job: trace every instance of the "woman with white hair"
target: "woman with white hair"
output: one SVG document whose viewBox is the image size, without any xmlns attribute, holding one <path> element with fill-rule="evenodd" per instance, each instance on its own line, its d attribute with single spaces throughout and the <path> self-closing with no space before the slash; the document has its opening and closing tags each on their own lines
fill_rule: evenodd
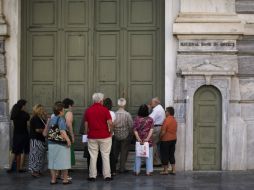
<svg viewBox="0 0 254 190">
<path fill-rule="evenodd" d="M 115 150 L 115 157 L 117 161 L 119 155 L 120 153 L 120 165 L 119 172 L 122 173 L 126 172 L 125 165 L 128 155 L 128 151 L 130 142 L 130 138 L 129 137 L 131 133 L 130 133 L 132 130 L 132 125 L 133 123 L 132 118 L 129 112 L 125 111 L 126 100 L 124 98 L 121 98 L 118 100 L 118 104 L 119 108 L 116 113 L 115 112 L 116 118 L 114 124 L 114 134 L 115 140 L 113 145 Z"/>
</svg>

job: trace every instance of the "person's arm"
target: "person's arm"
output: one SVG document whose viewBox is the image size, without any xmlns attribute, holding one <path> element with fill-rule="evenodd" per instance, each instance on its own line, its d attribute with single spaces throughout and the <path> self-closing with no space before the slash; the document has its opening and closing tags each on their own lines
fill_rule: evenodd
<svg viewBox="0 0 254 190">
<path fill-rule="evenodd" d="M 67 142 L 67 146 L 70 147 L 71 146 L 71 142 L 65 130 L 60 130 L 61 135 Z"/>
<path fill-rule="evenodd" d="M 151 128 L 146 139 L 144 139 L 144 142 L 148 142 L 151 137 L 153 133 L 153 128 Z"/>
<path fill-rule="evenodd" d="M 132 130 L 133 125 L 133 121 L 131 116 L 128 112 L 128 119 L 127 120 L 130 131 Z"/>
<path fill-rule="evenodd" d="M 166 131 L 164 128 L 161 128 L 160 134 L 160 138 L 161 138 L 165 135 Z"/>
<path fill-rule="evenodd" d="M 84 134 L 88 134 L 88 129 L 89 131 L 88 126 L 88 122 L 86 121 L 85 120 L 84 125 L 85 129 Z"/>
<path fill-rule="evenodd" d="M 67 126 L 65 120 L 63 118 L 59 118 L 61 119 L 57 122 L 59 122 L 59 127 L 62 138 L 64 138 L 67 142 L 67 146 L 70 147 L 71 145 L 71 141 L 68 136 L 66 132 Z"/>
<path fill-rule="evenodd" d="M 72 143 L 74 143 L 74 136 L 75 138 L 72 124 L 73 122 L 73 113 L 69 111 L 67 112 L 65 117 L 67 126 L 72 138 Z"/>
<path fill-rule="evenodd" d="M 137 141 L 141 143 L 142 143 L 142 141 L 139 136 L 137 131 L 135 130 L 134 129 L 134 134 L 136 138 Z"/>
<path fill-rule="evenodd" d="M 45 138 L 48 134 L 48 130 L 50 118 L 48 118 L 47 122 L 43 131 L 43 133 L 42 133 Z"/>
<path fill-rule="evenodd" d="M 107 120 L 107 123 L 109 130 L 110 133 L 113 133 L 113 124 L 112 120 Z"/>
</svg>

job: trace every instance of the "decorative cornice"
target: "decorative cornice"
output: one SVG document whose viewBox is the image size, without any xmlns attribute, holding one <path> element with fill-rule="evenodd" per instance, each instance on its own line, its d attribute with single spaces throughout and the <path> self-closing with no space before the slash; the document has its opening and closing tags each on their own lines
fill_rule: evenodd
<svg viewBox="0 0 254 190">
<path fill-rule="evenodd" d="M 180 13 L 176 19 L 174 24 L 173 27 L 173 33 L 176 35 L 242 35 L 244 32 L 244 25 L 238 17 L 237 14 L 207 13 Z"/>
</svg>

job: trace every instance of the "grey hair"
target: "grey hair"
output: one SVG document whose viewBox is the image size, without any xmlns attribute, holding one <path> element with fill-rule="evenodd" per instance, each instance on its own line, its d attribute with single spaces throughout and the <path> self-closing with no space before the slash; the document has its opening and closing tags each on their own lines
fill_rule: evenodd
<svg viewBox="0 0 254 190">
<path fill-rule="evenodd" d="M 104 97 L 104 94 L 102 93 L 95 93 L 92 95 L 92 99 L 94 103 L 98 103 L 102 101 L 103 101 Z"/>
<path fill-rule="evenodd" d="M 160 104 L 160 99 L 157 97 L 156 97 L 151 100 L 155 102 L 158 104 Z"/>
<path fill-rule="evenodd" d="M 124 107 L 126 104 L 126 99 L 122 98 L 118 99 L 118 104 L 119 106 Z"/>
</svg>

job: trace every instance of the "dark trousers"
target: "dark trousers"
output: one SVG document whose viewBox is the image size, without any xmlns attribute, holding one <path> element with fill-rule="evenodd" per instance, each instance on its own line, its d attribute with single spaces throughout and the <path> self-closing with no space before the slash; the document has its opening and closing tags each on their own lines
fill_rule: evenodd
<svg viewBox="0 0 254 190">
<path fill-rule="evenodd" d="M 170 162 L 170 164 L 175 164 L 175 155 L 174 157 L 175 150 L 176 140 L 171 140 L 173 141 L 161 141 L 160 144 L 160 153 L 162 165 L 168 165 L 168 162 Z"/>
<path fill-rule="evenodd" d="M 125 170 L 125 165 L 127 160 L 130 142 L 130 138 L 127 137 L 126 139 L 122 140 L 117 140 L 115 139 L 113 146 L 114 147 L 116 162 L 118 159 L 120 153 L 120 166 L 119 170 L 120 172 L 124 172 L 126 169 Z"/>
</svg>

